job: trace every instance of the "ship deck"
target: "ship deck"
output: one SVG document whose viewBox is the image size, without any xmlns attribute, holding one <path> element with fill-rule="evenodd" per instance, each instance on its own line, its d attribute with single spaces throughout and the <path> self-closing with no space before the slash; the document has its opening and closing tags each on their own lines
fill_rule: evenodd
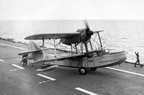
<svg viewBox="0 0 144 95">
<path fill-rule="evenodd" d="M 144 77 L 144 68 L 139 67 L 141 66 L 134 67 L 134 64 L 122 63 L 119 67 L 119 65 L 116 66 L 97 69 L 97 71 L 90 71 L 85 75 L 80 75 L 77 69 L 74 69 L 61 67 L 51 70 L 49 70 L 45 72 L 37 72 L 37 69 L 41 67 L 39 65 L 31 66 L 28 65 L 24 67 L 23 66 L 19 64 L 22 57 L 17 54 L 27 49 L 25 44 L 11 42 L 9 41 L 0 40 L 0 91 L 0 95 L 143 95 L 144 93 L 144 81 L 143 83 Z"/>
</svg>

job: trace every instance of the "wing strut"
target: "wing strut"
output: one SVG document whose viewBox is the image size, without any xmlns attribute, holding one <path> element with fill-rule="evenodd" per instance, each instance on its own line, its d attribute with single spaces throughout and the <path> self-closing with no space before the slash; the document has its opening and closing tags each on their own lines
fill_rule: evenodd
<svg viewBox="0 0 144 95">
<path fill-rule="evenodd" d="M 76 53 L 78 53 L 77 45 L 75 44 Z"/>
<path fill-rule="evenodd" d="M 41 46 L 43 46 L 43 50 L 42 51 L 45 58 L 45 40 L 46 39 L 42 38 L 43 45 Z"/>
<path fill-rule="evenodd" d="M 88 48 L 87 43 L 88 42 L 84 43 L 86 51 L 87 54 L 88 52 Z"/>
<path fill-rule="evenodd" d="M 71 55 L 73 55 L 72 43 L 71 46 Z"/>
<path fill-rule="evenodd" d="M 83 53 L 83 43 L 81 41 L 80 45 L 81 49 L 81 53 Z"/>
<path fill-rule="evenodd" d="M 89 41 L 91 48 L 92 51 L 93 49 L 92 44 L 90 39 Z"/>
<path fill-rule="evenodd" d="M 55 34 L 54 37 L 54 54 L 56 58 L 56 47 L 55 38 Z"/>
<path fill-rule="evenodd" d="M 97 32 L 100 43 L 100 46 L 103 47 L 102 44 L 101 39 L 99 33 L 100 32 Z"/>
</svg>

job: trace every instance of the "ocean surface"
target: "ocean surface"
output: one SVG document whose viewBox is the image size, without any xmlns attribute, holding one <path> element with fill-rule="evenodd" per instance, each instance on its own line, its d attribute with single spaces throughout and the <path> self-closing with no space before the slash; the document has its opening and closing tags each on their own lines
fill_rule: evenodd
<svg viewBox="0 0 144 95">
<path fill-rule="evenodd" d="M 114 49 L 118 51 L 121 50 L 123 50 L 127 52 L 127 61 L 135 62 L 136 60 L 135 52 L 139 52 L 140 56 L 141 63 L 144 64 L 144 20 L 87 20 L 88 23 L 91 30 L 95 31 L 98 30 L 103 30 L 105 31 L 100 33 L 102 41 L 104 47 L 110 49 Z M 27 43 L 28 41 L 24 39 L 25 37 L 33 34 L 48 33 L 59 33 L 72 32 L 76 32 L 77 29 L 85 28 L 84 21 L 82 20 L 27 20 L 29 21 L 23 20 L 0 20 L 0 37 L 5 38 L 12 39 L 16 42 L 22 42 Z M 95 34 L 92 38 L 94 48 L 97 48 L 98 43 L 94 42 L 98 40 L 97 36 Z M 53 45 L 52 41 L 47 40 L 46 43 L 48 47 L 51 47 Z M 59 46 L 59 48 L 61 48 L 65 49 L 69 46 Z M 37 41 L 38 44 L 41 44 L 41 41 Z"/>
</svg>

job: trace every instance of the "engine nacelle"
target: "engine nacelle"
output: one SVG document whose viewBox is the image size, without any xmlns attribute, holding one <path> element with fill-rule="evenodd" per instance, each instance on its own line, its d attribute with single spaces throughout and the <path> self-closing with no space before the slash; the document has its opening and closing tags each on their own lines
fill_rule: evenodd
<svg viewBox="0 0 144 95">
<path fill-rule="evenodd" d="M 93 32 L 89 30 L 88 31 L 85 27 L 85 29 L 78 29 L 77 32 L 80 32 L 80 35 L 68 38 L 64 39 L 62 39 L 59 41 L 66 45 L 76 44 L 82 42 L 84 43 L 90 39 L 92 34 L 93 34 Z"/>
<path fill-rule="evenodd" d="M 62 39 L 59 41 L 66 45 L 71 45 L 72 43 L 67 39 Z"/>
<path fill-rule="evenodd" d="M 80 41 L 80 42 L 84 42 L 88 40 L 88 37 L 86 31 L 87 33 L 86 29 L 87 28 L 83 29 L 78 29 L 77 32 L 80 32 L 80 39 L 79 37 Z"/>
</svg>

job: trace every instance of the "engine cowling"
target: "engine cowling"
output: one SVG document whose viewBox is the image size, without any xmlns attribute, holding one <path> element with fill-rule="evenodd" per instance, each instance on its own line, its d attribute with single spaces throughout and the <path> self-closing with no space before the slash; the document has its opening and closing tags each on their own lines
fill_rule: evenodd
<svg viewBox="0 0 144 95">
<path fill-rule="evenodd" d="M 77 32 L 81 33 L 79 34 L 81 35 L 70 38 L 64 39 L 61 39 L 60 43 L 61 42 L 64 44 L 69 45 L 82 42 L 84 43 L 88 41 L 90 39 L 94 32 L 90 30 L 90 29 L 88 25 L 86 21 L 85 24 L 86 28 L 82 29 L 78 29 Z"/>
<path fill-rule="evenodd" d="M 79 32 L 80 32 L 80 42 L 85 42 L 90 39 L 93 34 L 93 31 L 90 31 L 90 30 L 86 28 L 87 29 L 80 29 L 76 31 Z"/>
<path fill-rule="evenodd" d="M 67 39 L 62 39 L 59 41 L 66 45 L 71 45 L 72 43 Z"/>
</svg>

